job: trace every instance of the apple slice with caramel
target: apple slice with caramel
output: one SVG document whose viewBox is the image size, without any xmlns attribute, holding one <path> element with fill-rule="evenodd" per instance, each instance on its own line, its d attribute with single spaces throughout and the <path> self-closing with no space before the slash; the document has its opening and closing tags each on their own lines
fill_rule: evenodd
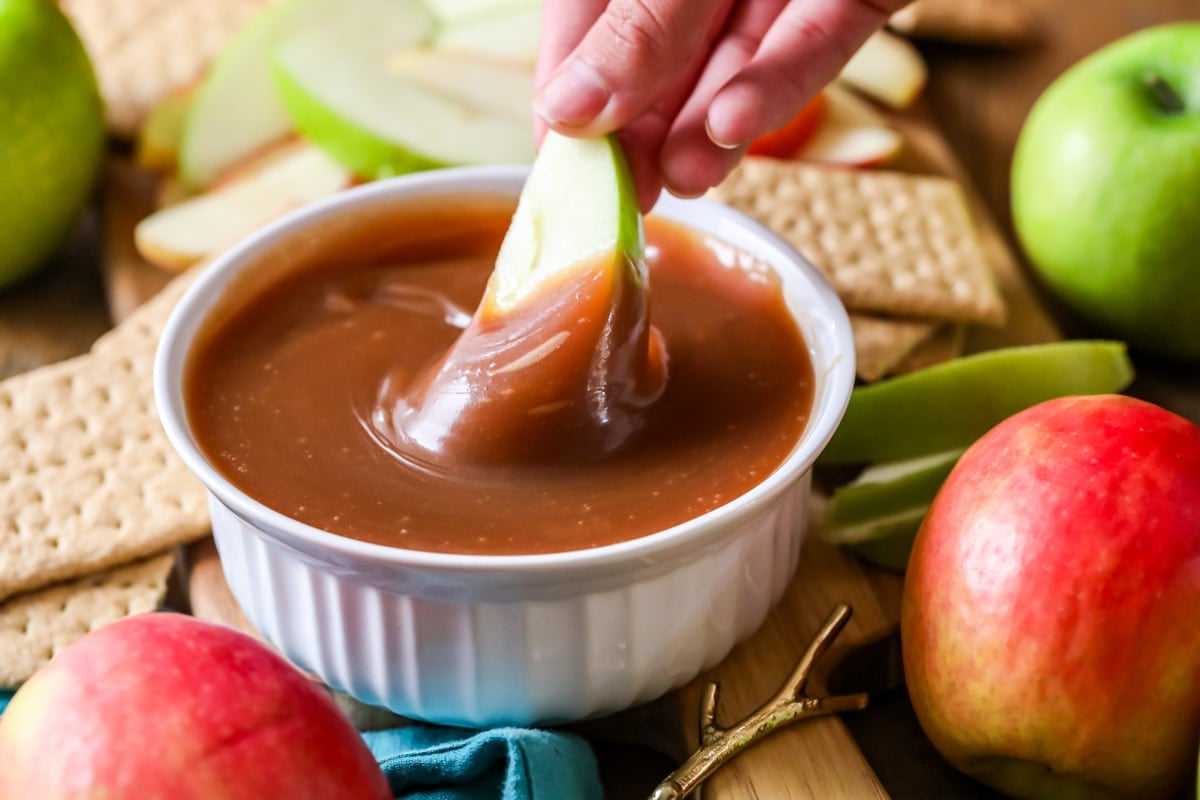
<svg viewBox="0 0 1200 800">
<path fill-rule="evenodd" d="M 380 407 L 390 414 L 388 436 L 406 457 L 459 462 L 560 462 L 594 458 L 618 448 L 640 429 L 646 408 L 660 395 L 666 381 L 666 362 L 661 340 L 649 324 L 648 281 L 642 226 L 630 174 L 622 151 L 614 138 L 574 139 L 549 133 L 532 168 L 481 302 L 469 324 L 449 351 L 409 387 L 396 391 L 385 387 Z"/>
</svg>

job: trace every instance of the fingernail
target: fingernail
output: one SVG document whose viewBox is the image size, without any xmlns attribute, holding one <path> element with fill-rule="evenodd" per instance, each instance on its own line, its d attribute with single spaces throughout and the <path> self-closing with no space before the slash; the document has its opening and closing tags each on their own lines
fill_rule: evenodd
<svg viewBox="0 0 1200 800">
<path fill-rule="evenodd" d="M 539 91 L 535 103 L 536 113 L 552 125 L 562 125 L 570 127 L 581 127 L 593 121 L 607 106 L 610 96 L 610 90 L 597 72 L 585 63 L 577 59 L 573 59 L 556 73 Z"/>
<path fill-rule="evenodd" d="M 722 149 L 729 150 L 733 150 L 743 145 L 740 143 L 733 143 L 724 141 L 715 134 L 712 127 L 712 123 L 710 118 L 706 118 L 705 123 L 705 129 L 707 137 L 713 144 Z"/>
</svg>

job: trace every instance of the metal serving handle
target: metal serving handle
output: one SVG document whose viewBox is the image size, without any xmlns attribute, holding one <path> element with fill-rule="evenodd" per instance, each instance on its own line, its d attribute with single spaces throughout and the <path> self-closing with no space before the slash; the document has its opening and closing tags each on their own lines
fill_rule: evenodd
<svg viewBox="0 0 1200 800">
<path fill-rule="evenodd" d="M 838 604 L 812 639 L 803 655 L 785 682 L 771 699 L 732 727 L 720 728 L 715 723 L 718 687 L 713 681 L 706 684 L 701 698 L 700 717 L 700 746 L 651 793 L 650 800 L 681 800 L 699 789 L 700 785 L 719 768 L 743 750 L 784 726 L 813 717 L 864 709 L 869 699 L 866 693 L 814 698 L 806 693 L 806 686 L 815 663 L 827 651 L 850 618 L 853 611 L 847 604 Z"/>
</svg>

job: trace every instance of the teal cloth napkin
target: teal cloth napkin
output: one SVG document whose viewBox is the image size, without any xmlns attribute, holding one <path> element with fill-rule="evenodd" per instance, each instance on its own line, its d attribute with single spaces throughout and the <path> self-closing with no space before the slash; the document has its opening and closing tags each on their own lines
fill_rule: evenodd
<svg viewBox="0 0 1200 800">
<path fill-rule="evenodd" d="M 363 737 L 385 773 L 396 800 L 600 800 L 602 793 L 595 756 L 586 741 L 574 734 L 522 728 L 501 728 L 479 731 L 415 724 L 404 727 L 364 733 Z M 14 693 L 0 689 L 0 715 Z"/>
</svg>

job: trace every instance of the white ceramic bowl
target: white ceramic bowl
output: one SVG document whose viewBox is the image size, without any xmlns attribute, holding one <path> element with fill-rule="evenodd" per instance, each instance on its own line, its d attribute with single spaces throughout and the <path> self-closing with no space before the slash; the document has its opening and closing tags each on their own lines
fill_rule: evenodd
<svg viewBox="0 0 1200 800">
<path fill-rule="evenodd" d="M 180 301 L 165 329 L 155 366 L 156 403 L 170 442 L 209 491 L 214 535 L 228 583 L 250 621 L 293 662 L 364 702 L 385 706 L 400 714 L 442 723 L 473 726 L 555 723 L 611 712 L 658 697 L 720 661 L 731 648 L 758 627 L 795 572 L 806 524 L 811 467 L 841 418 L 854 381 L 853 345 L 846 312 L 818 272 L 782 240 L 752 220 L 715 202 L 662 198 L 655 212 L 710 234 L 761 260 L 780 274 L 787 302 L 801 328 L 815 369 L 816 387 L 812 417 L 797 447 L 776 471 L 750 492 L 703 516 L 650 536 L 586 551 L 524 556 L 455 555 L 397 549 L 337 536 L 283 516 L 236 489 L 200 453 L 190 433 L 180 386 L 192 337 L 231 281 L 265 253 L 305 247 L 317 226 L 352 225 L 357 215 L 429 196 L 517 195 L 528 170 L 515 167 L 484 167 L 431 172 L 369 184 L 305 208 L 257 233 L 209 267 Z"/>
</svg>

